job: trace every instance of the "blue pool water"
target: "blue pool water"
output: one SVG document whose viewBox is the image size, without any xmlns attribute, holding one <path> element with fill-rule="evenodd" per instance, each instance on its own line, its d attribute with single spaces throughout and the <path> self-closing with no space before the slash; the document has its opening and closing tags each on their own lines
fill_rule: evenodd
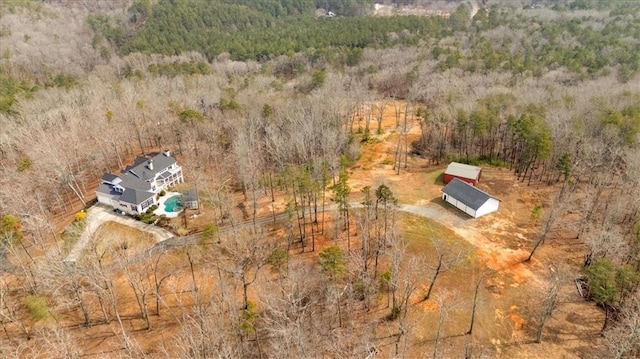
<svg viewBox="0 0 640 359">
<path fill-rule="evenodd" d="M 165 213 L 166 212 L 178 212 L 182 211 L 183 207 L 181 203 L 180 202 L 181 195 L 174 195 L 166 200 L 164 204 Z"/>
</svg>

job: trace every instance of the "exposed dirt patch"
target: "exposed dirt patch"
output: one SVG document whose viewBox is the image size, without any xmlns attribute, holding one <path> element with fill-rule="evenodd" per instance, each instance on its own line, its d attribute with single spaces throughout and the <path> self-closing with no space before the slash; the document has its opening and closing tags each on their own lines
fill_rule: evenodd
<svg viewBox="0 0 640 359">
<path fill-rule="evenodd" d="M 443 357 L 462 357 L 467 344 L 471 343 L 475 351 L 493 357 L 511 358 L 582 357 L 601 341 L 596 336 L 603 321 L 600 310 L 576 295 L 572 280 L 577 271 L 567 273 L 564 278 L 559 307 L 545 327 L 542 344 L 530 345 L 539 314 L 543 284 L 548 275 L 549 263 L 557 261 L 573 264 L 579 256 L 568 241 L 543 246 L 531 263 L 520 263 L 528 254 L 538 226 L 531 214 L 534 206 L 541 203 L 553 189 L 531 187 L 517 181 L 509 169 L 484 167 L 480 188 L 501 199 L 500 211 L 475 221 L 440 200 L 444 164 L 436 164 L 398 149 L 420 136 L 420 127 L 409 117 L 407 138 L 398 126 L 394 105 L 388 103 L 379 132 L 375 120 L 369 125 L 372 139 L 362 145 L 362 156 L 349 170 L 349 184 L 352 189 L 351 201 L 360 201 L 363 186 L 375 187 L 383 183 L 390 187 L 401 204 L 418 206 L 417 213 L 434 219 L 405 214 L 399 218 L 402 236 L 409 246 L 407 252 L 420 258 L 417 287 L 410 299 L 410 358 L 434 354 L 435 325 L 445 313 L 446 320 L 439 334 L 443 339 L 436 353 Z M 171 276 L 163 283 L 158 296 L 149 294 L 149 309 L 155 314 L 157 296 L 160 315 L 151 315 L 151 329 L 147 330 L 130 279 L 122 272 L 116 271 L 114 285 L 123 324 L 140 345 L 142 353 L 162 355 L 166 343 L 174 344 L 182 329 L 176 318 L 182 318 L 196 302 L 211 302 L 218 294 L 216 284 L 224 268 L 215 271 L 203 263 L 214 263 L 221 257 L 201 242 L 197 245 L 167 250 L 146 263 L 134 264 L 150 287 L 153 282 L 151 263 L 159 263 L 158 273 Z M 359 248 L 358 226 L 354 222 L 347 234 L 335 212 L 327 212 L 315 223 L 305 222 L 307 236 L 301 241 L 295 212 L 291 217 L 292 226 L 270 217 L 284 212 L 291 195 L 261 192 L 256 196 L 255 209 L 250 193 L 243 202 L 244 208 L 231 208 L 229 218 L 219 209 L 206 205 L 172 221 L 171 225 L 197 232 L 212 223 L 222 226 L 251 225 L 254 214 L 264 228 L 264 238 L 288 245 L 289 252 L 311 265 L 317 263 L 319 251 L 336 243 L 349 243 L 349 248 Z M 94 323 L 92 327 L 79 327 L 74 333 L 88 355 L 117 356 L 123 351 L 119 322 L 102 323 L 97 296 L 87 292 L 85 300 L 94 308 L 90 315 Z M 382 357 L 392 357 L 397 323 L 385 320 L 389 312 L 388 297 L 383 296 L 375 298 L 373 308 L 358 306 L 350 313 L 350 320 L 364 321 L 375 327 Z M 99 236 L 119 235 L 116 241 L 105 241 L 97 246 L 131 256 L 154 244 L 134 229 L 113 228 L 108 226 L 99 230 Z M 429 300 L 424 299 L 437 263 L 438 253 L 446 253 L 448 264 L 439 276 Z M 276 273 L 267 267 L 261 271 L 255 286 L 249 288 L 249 300 L 260 303 L 259 283 L 276 278 Z M 473 337 L 466 336 L 476 285 L 478 289 L 477 314 Z M 82 321 L 81 312 L 74 310 L 63 315 L 62 322 L 73 326 Z M 229 308 L 239 308 L 239 283 L 231 289 Z M 216 199 L 221 193 L 203 193 L 203 198 Z M 241 199 L 242 194 L 229 192 L 236 199 Z M 402 155 L 398 166 L 396 151 Z M 193 272 L 188 259 L 194 260 Z M 168 352 L 168 356 L 177 356 L 177 352 Z"/>
<path fill-rule="evenodd" d="M 404 142 L 401 128 L 396 127 L 396 115 L 393 107 L 390 103 L 385 109 L 380 134 L 375 121 L 371 122 L 372 140 L 362 144 L 362 156 L 350 172 L 349 182 L 355 193 L 365 186 L 375 187 L 383 183 L 390 187 L 401 203 L 429 206 L 440 211 L 442 215 L 434 219 L 451 230 L 449 236 L 463 239 L 472 246 L 473 254 L 484 271 L 489 271 L 483 289 L 487 296 L 481 305 L 486 309 L 494 307 L 493 318 L 485 318 L 490 325 L 479 325 L 480 336 L 485 338 L 499 357 L 582 357 L 586 348 L 593 348 L 600 341 L 592 335 L 598 332 L 597 323 L 601 323 L 602 313 L 590 303 L 584 302 L 572 289 L 573 277 L 579 273 L 568 273 L 564 279 L 565 302 L 559 306 L 558 312 L 546 324 L 542 343 L 534 346 L 523 344 L 531 340 L 539 310 L 538 303 L 542 302 L 541 292 L 548 273 L 547 263 L 558 260 L 575 266 L 582 256 L 579 244 L 575 242 L 572 250 L 566 240 L 543 246 L 530 263 L 521 263 L 528 256 L 539 225 L 533 215 L 534 206 L 544 204 L 555 190 L 551 187 L 532 185 L 518 181 L 509 169 L 483 166 L 483 172 L 479 187 L 501 200 L 499 211 L 479 219 L 473 220 L 441 201 L 442 174 L 447 164 L 431 164 L 425 159 L 407 154 L 398 168 L 394 166 L 398 144 Z M 438 306 L 434 299 L 416 304 L 417 311 L 437 317 Z M 449 273 L 447 288 L 466 288 L 470 276 L 463 271 L 456 274 L 465 277 L 467 284 L 454 285 L 460 280 L 453 273 Z M 409 116 L 408 144 L 420 136 L 420 128 Z M 417 339 L 429 337 L 430 330 L 417 323 L 421 332 Z M 586 314 L 579 318 L 564 312 L 569 309 Z M 424 316 L 423 320 L 433 324 L 436 318 Z M 405 231 L 411 232 L 411 223 L 406 223 Z M 573 343 L 566 343 L 566 336 L 571 336 Z M 433 251 L 425 258 L 433 260 Z M 458 297 L 468 299 L 469 292 Z"/>
</svg>

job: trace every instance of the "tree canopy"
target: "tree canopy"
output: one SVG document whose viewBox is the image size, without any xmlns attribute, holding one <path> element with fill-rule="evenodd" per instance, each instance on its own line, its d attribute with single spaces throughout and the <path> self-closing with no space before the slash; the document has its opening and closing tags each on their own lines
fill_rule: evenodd
<svg viewBox="0 0 640 359">
<path fill-rule="evenodd" d="M 333 18 L 315 16 L 313 12 L 317 6 L 326 6 L 344 15 L 358 15 L 357 9 L 364 9 L 371 1 L 357 0 L 314 1 L 246 1 L 242 0 L 215 2 L 186 0 L 182 1 L 161 1 L 152 7 L 151 13 L 142 28 L 132 34 L 122 47 L 123 53 L 140 52 L 170 55 L 188 51 L 199 51 L 210 59 L 226 51 L 236 60 L 256 59 L 315 49 L 321 52 L 330 49 L 387 46 L 397 42 L 414 43 L 418 38 L 437 33 L 445 23 L 442 18 L 406 17 L 388 17 L 382 18 L 341 16 Z M 92 28 L 106 35 L 112 33 L 107 23 L 100 18 L 92 21 Z M 404 38 L 392 40 L 388 37 L 392 33 L 405 33 Z"/>
</svg>

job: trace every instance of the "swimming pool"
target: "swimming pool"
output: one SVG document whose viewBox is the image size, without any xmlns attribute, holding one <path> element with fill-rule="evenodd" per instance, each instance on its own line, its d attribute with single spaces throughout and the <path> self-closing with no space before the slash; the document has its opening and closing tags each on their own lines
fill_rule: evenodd
<svg viewBox="0 0 640 359">
<path fill-rule="evenodd" d="M 179 212 L 183 210 L 183 206 L 181 202 L 181 195 L 179 194 L 171 197 L 166 200 L 164 204 L 164 208 L 165 212 Z"/>
</svg>

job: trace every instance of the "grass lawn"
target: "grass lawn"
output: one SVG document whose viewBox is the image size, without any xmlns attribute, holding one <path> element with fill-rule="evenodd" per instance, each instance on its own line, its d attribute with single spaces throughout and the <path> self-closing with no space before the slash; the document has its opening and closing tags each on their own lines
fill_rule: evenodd
<svg viewBox="0 0 640 359">
<path fill-rule="evenodd" d="M 447 227 L 438 223 L 433 220 L 415 215 L 404 213 L 400 213 L 400 228 L 403 228 L 402 233 L 408 245 L 408 251 L 413 254 L 420 255 L 425 255 L 429 257 L 434 257 L 438 254 L 434 244 L 435 242 L 443 251 L 452 252 L 462 252 L 469 253 L 473 252 L 474 247 Z"/>
<path fill-rule="evenodd" d="M 154 246 L 156 243 L 154 237 L 150 234 L 131 227 L 114 222 L 106 222 L 97 229 L 91 243 L 85 250 L 85 255 L 91 255 L 93 251 L 95 255 L 102 257 L 103 263 L 110 263 L 120 256 L 132 256 Z"/>
<path fill-rule="evenodd" d="M 472 303 L 476 285 L 486 271 L 473 246 L 450 229 L 430 219 L 403 213 L 399 219 L 399 227 L 403 228 L 402 235 L 408 246 L 408 253 L 424 260 L 424 264 L 419 270 L 423 278 L 413 298 L 412 317 L 416 326 L 413 333 L 416 352 L 430 351 L 432 347 L 431 339 L 435 337 L 435 324 L 440 314 L 439 302 L 446 305 L 446 322 L 443 328 L 445 335 L 454 336 L 447 341 L 448 345 L 453 347 L 464 346 L 464 338 L 457 336 L 468 331 Z M 485 345 L 494 339 L 505 340 L 510 338 L 512 329 L 510 323 L 508 308 L 495 302 L 495 297 L 486 290 L 492 274 L 481 281 L 477 313 L 477 319 L 480 323 L 475 329 L 474 338 Z M 437 266 L 439 253 L 443 255 L 443 266 L 434 286 L 433 291 L 428 302 L 423 300 Z M 506 313 L 505 318 L 495 318 L 495 308 L 499 308 Z M 494 328 L 497 321 L 500 331 Z M 449 354 L 458 353 L 456 348 Z"/>
<path fill-rule="evenodd" d="M 428 202 L 441 196 L 441 190 L 444 185 L 442 180 L 444 169 L 427 172 L 416 172 L 405 175 L 407 178 L 399 184 L 394 187 L 395 193 L 400 203 L 415 204 Z"/>
</svg>

